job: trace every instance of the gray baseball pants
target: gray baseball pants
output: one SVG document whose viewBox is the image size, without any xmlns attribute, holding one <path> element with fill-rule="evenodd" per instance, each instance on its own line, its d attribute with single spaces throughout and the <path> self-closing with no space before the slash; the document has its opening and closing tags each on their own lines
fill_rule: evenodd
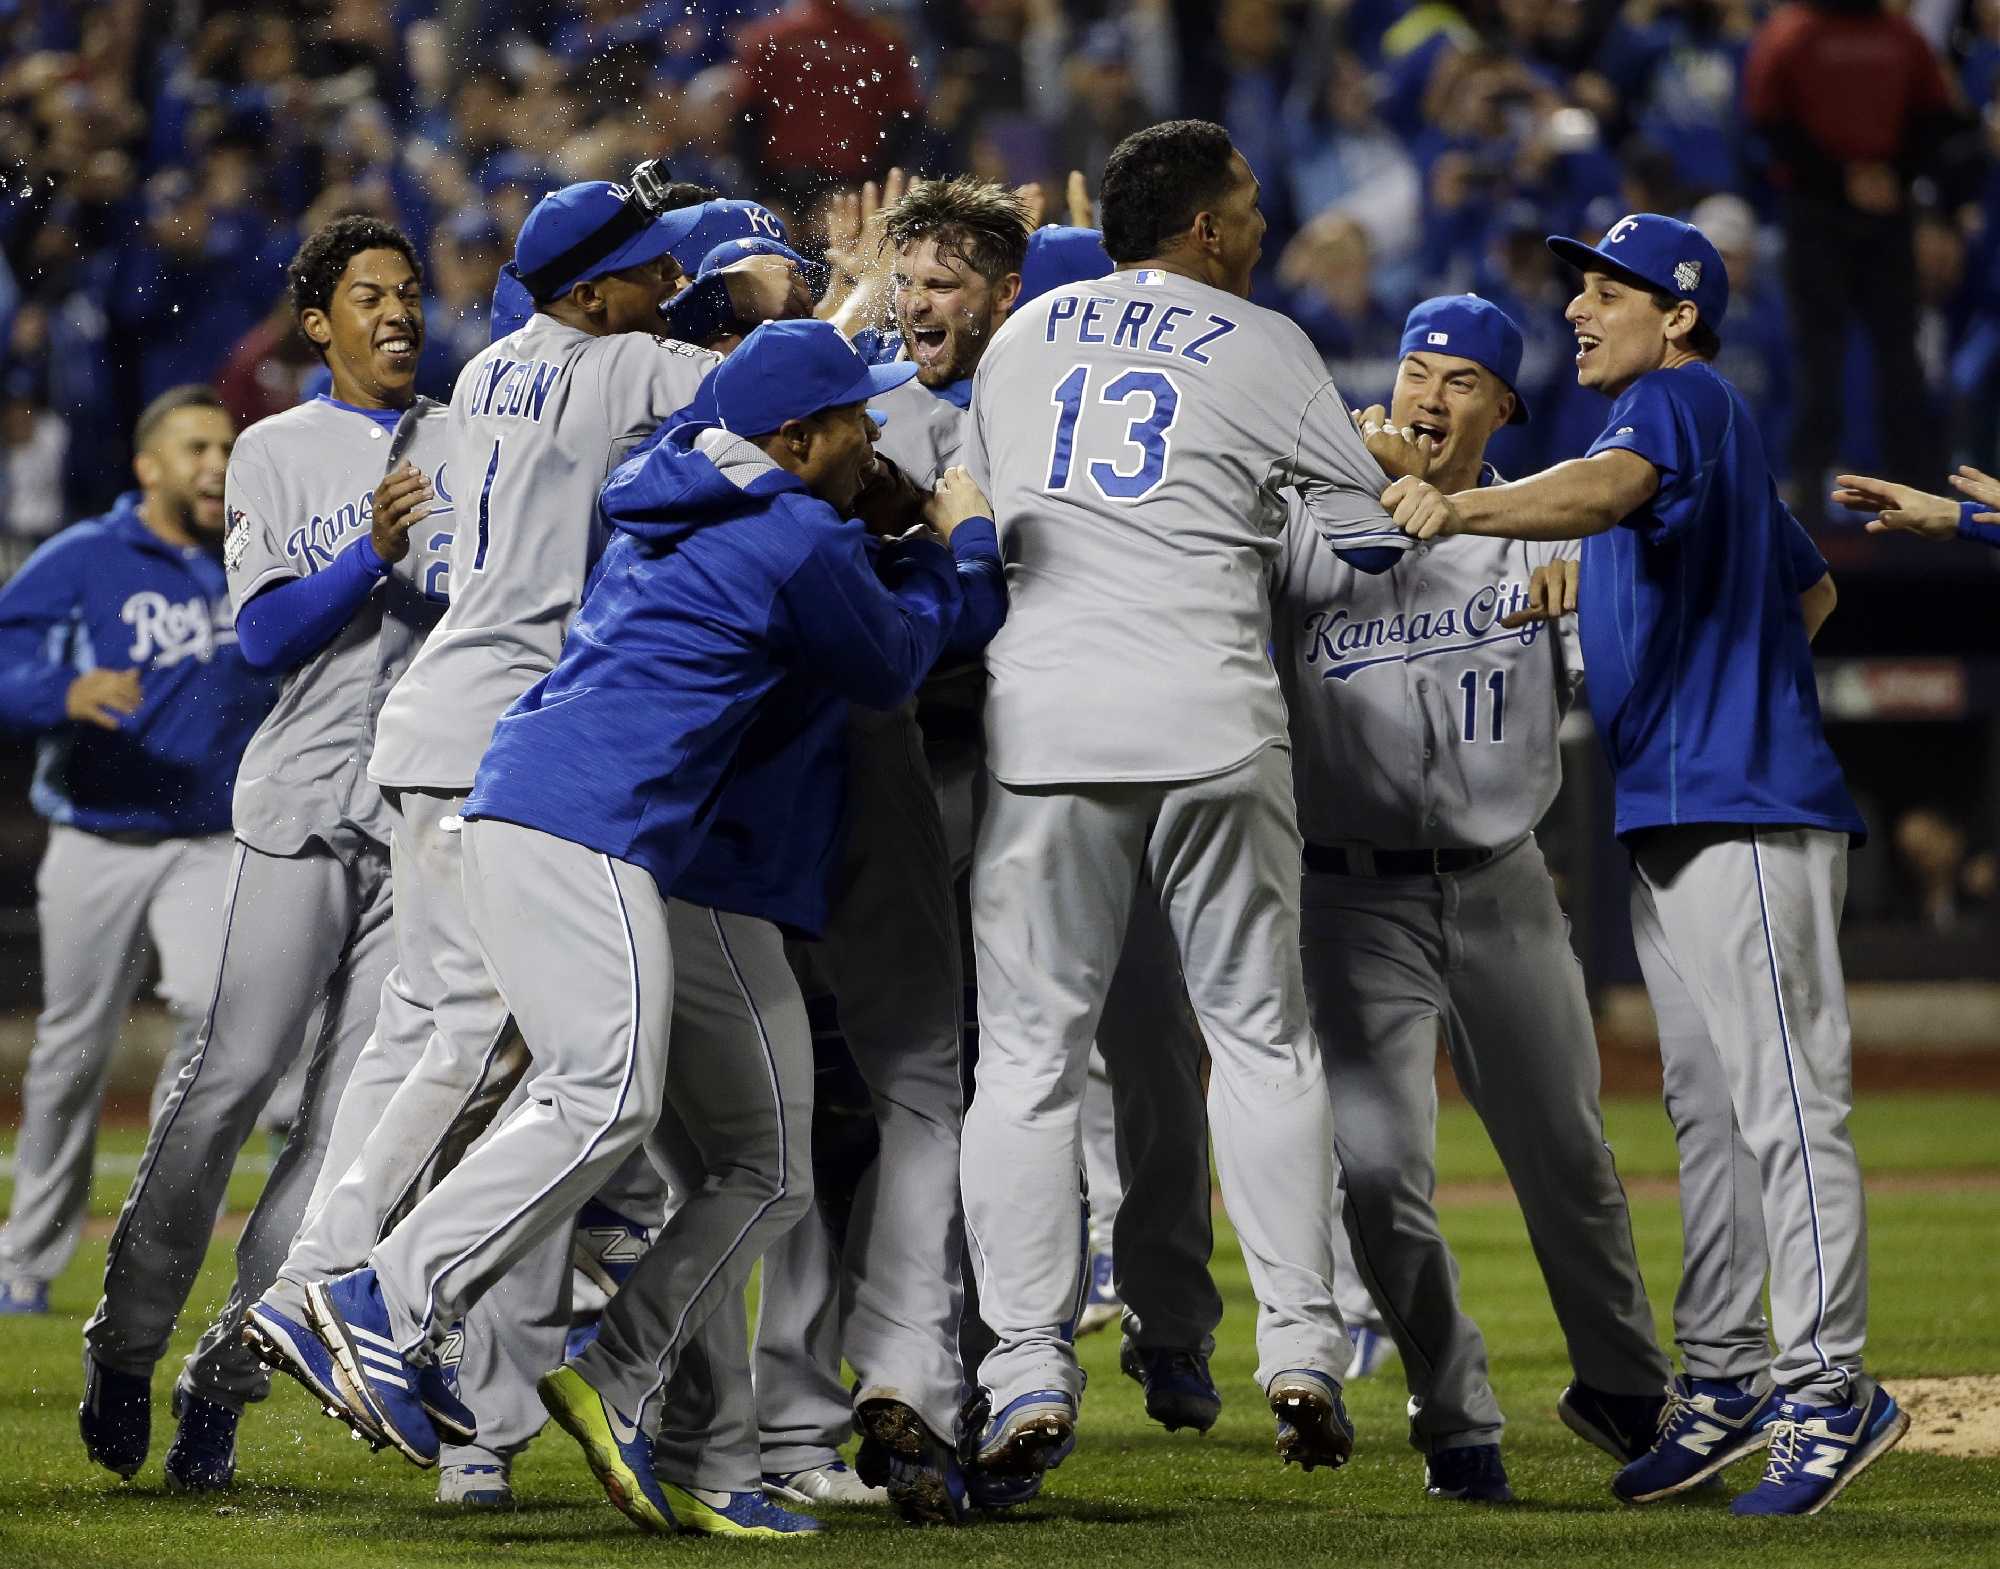
<svg viewBox="0 0 2000 1569">
<path fill-rule="evenodd" d="M 194 1052 L 216 970 L 233 841 L 229 835 L 153 839 L 115 838 L 54 824 L 35 880 L 43 980 L 43 1004 L 21 1086 L 21 1120 L 14 1151 L 14 1188 L 9 1218 L 0 1233 L 0 1283 L 46 1283 L 64 1271 L 75 1253 L 87 1207 L 99 1116 L 109 1066 L 126 1014 L 143 979 L 145 946 L 150 943 L 160 962 L 160 992 L 175 1022 L 175 1038 L 155 1083 L 151 1111 L 156 1114 Z"/>
<path fill-rule="evenodd" d="M 1302 919 L 1306 985 L 1334 1104 L 1344 1219 L 1358 1268 L 1399 1347 L 1411 1395 L 1411 1442 L 1425 1452 L 1497 1442 L 1504 1423 L 1489 1381 L 1484 1339 L 1459 1306 L 1457 1265 L 1438 1228 L 1435 1211 L 1436 1053 L 1440 1029 L 1460 1087 L 1484 1124 L 1515 1191 L 1576 1375 L 1590 1386 L 1617 1394 L 1655 1394 L 1668 1380 L 1631 1239 L 1627 1202 L 1601 1127 L 1597 1046 L 1581 975 L 1539 846 L 1530 835 L 1483 866 L 1461 875 L 1402 877 L 1304 875 Z"/>
<path fill-rule="evenodd" d="M 239 842 L 228 879 L 221 955 L 198 1050 L 157 1116 L 108 1250 L 103 1298 L 84 1331 L 89 1355 L 111 1369 L 146 1376 L 161 1357 L 205 1255 L 234 1161 L 274 1085 L 300 1050 L 311 1052 L 300 1122 L 277 1162 L 236 1248 L 238 1279 L 223 1317 L 204 1337 L 181 1376 L 184 1386 L 234 1408 L 264 1395 L 269 1380 L 239 1336 L 241 1315 L 272 1281 L 303 1215 L 325 1153 L 332 1115 L 356 1059 L 376 1022 L 393 956 L 389 863 L 382 846 L 358 837 L 334 850 L 317 844 L 296 856 L 271 856 Z"/>
<path fill-rule="evenodd" d="M 1199 781 L 1016 787 L 992 779 L 975 855 L 972 899 L 981 1038 L 975 1093 L 967 1119 L 961 1177 L 983 1316 L 998 1338 L 979 1375 L 996 1409 L 1033 1390 L 1082 1391 L 1068 1328 L 1081 1285 L 1080 1106 L 1088 1061 L 1142 874 L 1156 887 L 1213 1065 L 1208 1101 L 1220 1177 L 1258 1302 L 1259 1385 L 1288 1369 L 1309 1368 L 1337 1378 L 1348 1349 L 1331 1288 L 1332 1129 L 1320 1051 L 1307 1024 L 1298 952 L 1298 835 L 1287 747 L 1274 744 L 1227 772 Z"/>
<path fill-rule="evenodd" d="M 1837 931 L 1846 889 L 1847 835 L 1817 829 L 1768 829 L 1726 825 L 1653 830 L 1634 838 L 1632 908 L 1635 939 L 1660 1027 L 1668 1109 L 1679 1140 L 1686 1266 L 1674 1318 L 1689 1372 L 1699 1377 L 1749 1377 L 1764 1371 L 1793 1397 L 1821 1403 L 1846 1403 L 1861 1372 L 1867 1305 L 1865 1213 L 1859 1164 L 1846 1123 L 1852 1104 L 1850 1035 Z M 1757 1287 L 1768 1270 L 1776 1358 L 1766 1357 Z"/>
</svg>

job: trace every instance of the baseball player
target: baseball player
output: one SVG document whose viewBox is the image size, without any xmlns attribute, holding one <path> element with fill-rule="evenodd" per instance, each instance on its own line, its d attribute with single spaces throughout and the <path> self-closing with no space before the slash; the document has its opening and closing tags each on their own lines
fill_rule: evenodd
<svg viewBox="0 0 2000 1569">
<path fill-rule="evenodd" d="M 1670 1369 L 1658 1346 L 1632 1243 L 1627 1205 L 1602 1128 L 1596 1039 L 1582 977 L 1534 831 L 1561 782 L 1556 731 L 1581 670 L 1540 620 L 1513 628 L 1535 570 L 1576 554 L 1575 544 L 1461 538 L 1421 544 L 1395 572 L 1371 579 L 1340 561 L 1301 513 L 1288 533 L 1276 591 L 1276 663 L 1288 704 L 1304 855 L 1302 934 L 1306 990 L 1334 1101 L 1343 1216 L 1358 1267 L 1401 1351 L 1411 1397 L 1411 1443 L 1426 1456 L 1426 1490 L 1436 1499 L 1511 1501 L 1482 1336 L 1458 1304 L 1458 1268 L 1434 1215 L 1437 1034 L 1515 1187 L 1577 1377 L 1557 1405 L 1566 1423 L 1625 1463 L 1651 1447 Z M 1523 337 L 1503 310 L 1471 295 L 1423 301 L 1406 320 L 1388 422 L 1434 447 L 1428 476 L 1441 490 L 1468 491 L 1497 479 L 1483 459 L 1489 437 L 1528 414 L 1516 388 Z M 1364 433 L 1380 422 L 1379 407 L 1362 415 Z"/>
<path fill-rule="evenodd" d="M 340 1147 L 359 1151 L 318 1196 L 272 1290 L 252 1313 L 253 1332 L 274 1364 L 296 1373 L 306 1326 L 304 1287 L 362 1262 L 393 1215 L 414 1202 L 495 1115 L 528 1063 L 473 934 L 463 904 L 458 816 L 499 715 L 553 665 L 604 537 L 596 500 L 608 472 L 643 437 L 691 399 L 717 356 L 655 335 L 681 277 L 670 248 L 694 226 L 696 208 L 655 212 L 625 187 L 585 181 L 544 197 L 523 225 L 512 266 L 532 313 L 468 364 L 454 391 L 446 435 L 465 500 L 466 545 L 455 552 L 451 602 L 436 635 L 385 706 L 370 775 L 392 803 L 399 868 L 398 967 L 431 1016 L 413 1051 L 399 1038 L 379 1038 L 338 1117 Z M 543 1420 L 526 1389 L 507 1409 L 526 1431 L 492 1420 L 479 1448 L 452 1458 L 440 1494 L 450 1500 L 466 1480 L 459 1467 L 503 1468 L 514 1437 L 525 1443 Z M 569 1245 L 559 1240 L 548 1272 L 559 1278 Z M 470 1474 L 490 1486 L 491 1469 Z"/>
<path fill-rule="evenodd" d="M 333 1110 L 369 1032 L 412 1033 L 423 1021 L 385 982 L 391 965 L 387 810 L 365 773 L 380 705 L 437 616 L 425 587 L 437 587 L 449 542 L 442 409 L 412 391 L 423 335 L 420 271 L 410 241 L 386 222 L 353 216 L 327 223 L 302 245 L 287 274 L 299 325 L 330 367 L 333 391 L 247 429 L 228 460 L 225 558 L 240 650 L 253 666 L 287 672 L 275 709 L 247 746 L 232 806 L 237 844 L 227 877 L 221 953 L 197 1053 L 158 1115 L 108 1250 L 103 1298 L 86 1328 L 86 1391 L 80 1419 L 86 1448 L 98 1462 L 129 1477 L 149 1447 L 149 1380 L 203 1259 L 234 1159 L 273 1085 L 300 1050 L 312 1053 L 301 1116 L 239 1241 L 237 1288 L 176 1382 L 176 1479 L 190 1488 L 223 1487 L 233 1476 L 234 1432 L 244 1402 L 262 1398 L 268 1383 L 239 1337 L 242 1313 L 271 1280 L 302 1215 L 328 1145 Z"/>
<path fill-rule="evenodd" d="M 153 1094 L 155 1113 L 194 1052 L 221 939 L 221 904 L 230 861 L 229 804 L 239 758 L 275 698 L 276 682 L 244 661 L 230 622 L 222 563 L 223 479 L 235 427 L 211 388 L 185 385 L 160 395 L 142 412 L 134 431 L 136 490 L 107 514 L 68 529 L 38 550 L 0 592 L 0 724 L 41 736 L 32 802 L 51 827 L 36 885 L 44 1000 L 24 1078 L 11 1210 L 0 1240 L 0 1314 L 46 1313 L 49 1282 L 69 1264 L 81 1234 L 106 1071 L 150 943 L 176 1033 Z"/>
<path fill-rule="evenodd" d="M 1669 217 L 1640 213 L 1619 220 L 1596 247 L 1553 237 L 1550 248 L 1584 278 L 1567 314 L 1577 334 L 1579 382 L 1613 399 L 1605 430 L 1586 457 L 1517 483 L 1446 494 L 1423 480 L 1399 479 L 1384 496 L 1413 537 L 1469 532 L 1521 540 L 1583 538 L 1579 614 L 1593 716 L 1617 783 L 1616 831 L 1633 856 L 1633 931 L 1661 1032 L 1667 1103 L 1679 1140 L 1686 1267 L 1675 1323 L 1688 1372 L 1673 1384 L 1653 1449 L 1621 1470 L 1613 1489 L 1634 1504 L 1677 1494 L 1768 1442 L 1765 1477 L 1732 1504 L 1737 1515 L 1816 1513 L 1907 1431 L 1908 1417 L 1863 1368 L 1866 1259 L 1860 1169 L 1845 1125 L 1850 1103 L 1850 1043 L 1837 938 L 1849 841 L 1866 831 L 1822 732 L 1808 640 L 1834 599 L 1817 553 L 1802 570 L 1793 521 L 1777 496 L 1753 418 L 1711 364 L 1728 295 L 1722 260 L 1700 231 Z M 1759 1297 L 1767 1265 L 1777 1349 L 1770 1357 Z"/>
<path fill-rule="evenodd" d="M 1218 125 L 1178 120 L 1135 133 L 1108 160 L 1102 194 L 1105 249 L 1120 270 L 1107 280 L 1057 289 L 1011 317 L 978 365 L 966 456 L 1000 518 L 1012 611 L 988 653 L 988 794 L 974 858 L 972 894 L 981 1047 L 961 1174 L 983 1318 L 999 1339 L 979 1371 L 992 1408 L 977 1457 L 995 1470 L 1034 1475 L 1071 1448 L 1081 1381 L 1067 1331 L 1081 1294 L 1077 1122 L 1088 1052 L 1143 871 L 1173 931 L 1189 994 L 1214 1061 L 1210 1109 L 1222 1182 L 1260 1305 L 1258 1378 L 1277 1417 L 1280 1456 L 1307 1465 L 1344 1463 L 1353 1443 L 1336 1376 L 1348 1348 L 1330 1292 L 1331 1129 L 1319 1051 L 1308 1030 L 1296 947 L 1298 846 L 1282 700 L 1265 651 L 1270 629 L 1263 573 L 1279 549 L 1286 489 L 1302 490 L 1315 520 L 1366 568 L 1389 568 L 1403 543 L 1373 500 L 1380 476 L 1316 355 L 1293 323 L 1246 302 L 1264 227 L 1255 177 Z"/>
<path fill-rule="evenodd" d="M 909 372 L 867 367 L 826 323 L 767 323 L 715 375 L 716 427 L 686 426 L 651 444 L 607 485 L 603 509 L 619 531 L 555 669 L 501 720 L 464 811 L 466 903 L 482 948 L 541 1065 L 534 1098 L 435 1188 L 374 1250 L 368 1267 L 309 1288 L 309 1306 L 348 1402 L 411 1458 L 435 1457 L 436 1434 L 409 1390 L 456 1315 L 661 1123 L 655 1152 L 687 1198 L 608 1309 L 592 1345 L 541 1384 L 550 1411 L 579 1440 L 615 1502 L 645 1528 L 672 1529 L 675 1516 L 652 1471 L 645 1415 L 694 1327 L 741 1288 L 756 1257 L 809 1203 L 810 1041 L 775 923 L 666 899 L 711 823 L 738 745 L 773 810 L 760 816 L 765 854 L 731 827 L 732 854 L 765 879 L 740 895 L 806 932 L 825 921 L 825 869 L 838 827 L 837 797 L 823 787 L 846 718 L 836 696 L 887 707 L 905 698 L 952 634 L 964 601 L 950 554 L 919 539 L 899 548 L 887 591 L 877 583 L 856 528 L 839 522 L 873 460 L 864 399 Z M 942 490 L 932 516 L 949 533 L 982 501 L 961 476 Z M 632 731 L 631 701 L 657 704 L 658 723 Z M 991 536 L 972 529 L 959 548 L 994 558 Z"/>
</svg>

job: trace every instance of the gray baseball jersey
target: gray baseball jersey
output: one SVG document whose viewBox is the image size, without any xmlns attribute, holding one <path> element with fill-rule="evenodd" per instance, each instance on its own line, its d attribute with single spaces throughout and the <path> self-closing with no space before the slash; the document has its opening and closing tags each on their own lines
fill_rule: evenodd
<svg viewBox="0 0 2000 1569">
<path fill-rule="evenodd" d="M 641 332 L 594 337 L 538 312 L 528 323 L 472 358 L 457 379 L 450 408 L 448 446 L 463 495 L 448 611 L 428 645 L 384 710 L 371 776 L 380 785 L 453 792 L 468 790 L 499 716 L 535 681 L 552 669 L 604 536 L 597 514 L 597 496 L 611 469 L 662 421 L 688 404 L 718 355 Z"/>
<path fill-rule="evenodd" d="M 228 528 L 223 552 L 235 611 L 267 586 L 317 572 L 373 527 L 373 493 L 382 475 L 407 457 L 431 480 L 437 499 L 412 536 L 412 548 L 336 636 L 285 680 L 277 705 L 246 748 L 233 800 L 236 836 L 269 855 L 292 855 L 315 838 L 331 843 L 344 827 L 386 845 L 390 834 L 387 808 L 367 775 L 371 746 L 384 701 L 439 617 L 440 605 L 425 593 L 441 594 L 453 527 L 452 496 L 458 484 L 447 463 L 445 409 L 424 398 L 404 413 L 393 434 L 368 415 L 321 397 L 258 422 L 243 433 L 230 456 L 225 485 Z"/>
<path fill-rule="evenodd" d="M 1186 277 L 1147 268 L 1059 289 L 1037 299 L 1002 326 L 979 364 L 964 459 L 995 505 L 1010 596 L 1010 617 L 987 651 L 989 768 L 1006 784 L 1193 779 L 1225 772 L 1285 736 L 1285 708 L 1265 649 L 1271 629 L 1265 574 L 1282 546 L 1288 491 L 1298 491 L 1317 527 L 1344 547 L 1403 549 L 1409 544 L 1376 501 L 1384 482 L 1307 336 L 1287 318 Z"/>
<path fill-rule="evenodd" d="M 1538 543 L 1463 536 L 1419 544 L 1392 572 L 1371 576 L 1342 561 L 1302 507 L 1294 506 L 1274 591 L 1274 653 L 1289 715 L 1301 833 L 1309 842 L 1362 844 L 1381 849 L 1507 846 L 1534 827 L 1550 807 L 1561 781 L 1556 731 L 1581 669 L 1572 617 L 1552 637 L 1545 622 L 1509 632 L 1500 618 L 1525 607 L 1531 571 L 1553 559 L 1577 557 L 1578 542 Z"/>
<path fill-rule="evenodd" d="M 945 469 L 958 462 L 970 412 L 913 380 L 870 400 L 870 409 L 879 409 L 888 416 L 877 442 L 877 449 L 919 485 L 932 485 Z"/>
</svg>

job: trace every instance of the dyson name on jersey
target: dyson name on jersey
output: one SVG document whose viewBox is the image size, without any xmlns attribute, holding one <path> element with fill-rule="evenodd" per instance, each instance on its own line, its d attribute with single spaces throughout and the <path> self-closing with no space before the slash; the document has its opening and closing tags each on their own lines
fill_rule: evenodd
<svg viewBox="0 0 2000 1569">
<path fill-rule="evenodd" d="M 134 631 L 128 657 L 134 666 L 170 667 L 191 656 L 206 664 L 219 646 L 237 641 L 227 599 L 210 601 L 198 597 L 177 602 L 152 589 L 129 595 L 120 611 L 121 619 Z"/>
<path fill-rule="evenodd" d="M 1476 589 L 1463 606 L 1357 619 L 1346 607 L 1315 611 L 1305 618 L 1306 664 L 1321 667 L 1321 679 L 1344 681 L 1366 668 L 1509 641 L 1532 647 L 1544 628 L 1540 621 L 1512 631 L 1499 626 L 1500 619 L 1528 607 L 1526 584 L 1509 581 Z"/>
<path fill-rule="evenodd" d="M 476 416 L 512 416 L 538 422 L 542 417 L 548 397 L 564 369 L 560 362 L 516 361 L 503 357 L 494 357 L 478 369 L 467 413 Z"/>
</svg>

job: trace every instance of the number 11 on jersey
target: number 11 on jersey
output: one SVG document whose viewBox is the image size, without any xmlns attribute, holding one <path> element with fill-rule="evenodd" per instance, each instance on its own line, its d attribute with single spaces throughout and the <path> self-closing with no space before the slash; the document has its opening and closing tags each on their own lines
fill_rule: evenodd
<svg viewBox="0 0 2000 1569">
<path fill-rule="evenodd" d="M 1478 718 L 1481 672 L 1475 669 L 1464 672 L 1458 682 L 1463 699 L 1462 740 L 1469 742 L 1481 740 Z M 1486 738 L 1495 743 L 1504 741 L 1505 668 L 1487 672 L 1485 684 L 1490 698 L 1490 733 Z"/>
</svg>

